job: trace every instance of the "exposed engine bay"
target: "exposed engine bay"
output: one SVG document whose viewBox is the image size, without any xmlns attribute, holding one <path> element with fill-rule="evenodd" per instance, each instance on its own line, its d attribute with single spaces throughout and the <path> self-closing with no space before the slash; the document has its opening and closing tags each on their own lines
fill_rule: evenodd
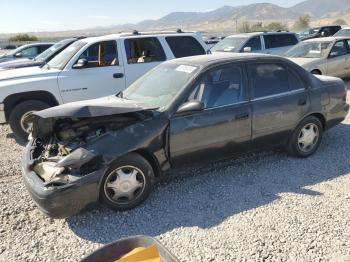
<svg viewBox="0 0 350 262">
<path fill-rule="evenodd" d="M 136 112 L 117 115 L 88 118 L 53 118 L 45 119 L 38 117 L 34 120 L 32 136 L 33 136 L 33 150 L 31 154 L 31 158 L 34 162 L 32 168 L 48 186 L 59 186 L 67 183 L 80 177 L 100 169 L 104 162 L 103 156 L 95 154 L 84 148 L 85 145 L 96 140 L 105 134 L 116 131 L 136 123 L 153 114 L 149 111 Z"/>
</svg>

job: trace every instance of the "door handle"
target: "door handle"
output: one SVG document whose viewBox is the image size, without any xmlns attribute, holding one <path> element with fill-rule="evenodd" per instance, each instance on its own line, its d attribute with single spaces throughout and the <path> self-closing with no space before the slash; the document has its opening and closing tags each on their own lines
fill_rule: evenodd
<svg viewBox="0 0 350 262">
<path fill-rule="evenodd" d="M 307 99 L 305 98 L 301 98 L 300 100 L 299 98 L 298 105 L 302 106 L 307 104 Z"/>
<path fill-rule="evenodd" d="M 113 73 L 113 78 L 123 78 L 124 76 L 124 74 L 122 73 L 115 73 L 114 75 Z"/>
<path fill-rule="evenodd" d="M 249 117 L 249 113 L 247 112 L 243 112 L 245 113 L 237 114 L 235 117 L 236 120 L 242 120 L 250 118 Z"/>
</svg>

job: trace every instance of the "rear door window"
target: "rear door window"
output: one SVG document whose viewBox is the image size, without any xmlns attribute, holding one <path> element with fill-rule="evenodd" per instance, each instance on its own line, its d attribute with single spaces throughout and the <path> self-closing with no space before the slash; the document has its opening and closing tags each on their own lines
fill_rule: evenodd
<svg viewBox="0 0 350 262">
<path fill-rule="evenodd" d="M 262 49 L 260 36 L 256 36 L 252 38 L 244 45 L 244 46 L 242 50 L 246 47 L 250 47 L 251 49 L 251 51 L 258 51 Z"/>
<path fill-rule="evenodd" d="M 189 56 L 202 55 L 206 54 L 206 52 L 202 46 L 194 37 L 188 36 L 169 36 L 165 38 L 173 54 L 174 54 L 175 58 L 187 57 Z"/>
<path fill-rule="evenodd" d="M 297 38 L 292 34 L 280 34 L 276 35 L 264 35 L 265 47 L 267 49 L 276 48 L 293 45 L 297 44 L 298 42 Z"/>
<path fill-rule="evenodd" d="M 293 70 L 289 69 L 288 73 L 288 77 L 289 89 L 292 91 L 300 90 L 304 90 L 305 88 L 305 83 L 301 80 L 300 75 L 293 71 Z"/>
<path fill-rule="evenodd" d="M 166 60 L 166 56 L 162 46 L 159 41 L 156 37 L 146 37 L 144 38 L 131 38 L 124 41 L 127 60 L 128 64 L 136 64 L 143 63 L 160 62 Z"/>
<path fill-rule="evenodd" d="M 252 63 L 248 65 L 248 70 L 249 76 L 251 80 L 251 93 L 252 99 L 262 98 L 267 96 L 276 95 L 284 93 L 289 92 L 288 76 L 288 72 L 286 68 L 280 64 L 274 63 Z"/>
</svg>

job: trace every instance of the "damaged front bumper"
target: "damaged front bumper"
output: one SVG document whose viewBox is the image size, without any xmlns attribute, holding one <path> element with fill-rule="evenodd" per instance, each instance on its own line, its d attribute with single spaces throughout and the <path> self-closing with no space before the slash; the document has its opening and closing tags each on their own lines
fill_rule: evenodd
<svg viewBox="0 0 350 262">
<path fill-rule="evenodd" d="M 87 174 L 73 181 L 67 182 L 66 184 L 52 185 L 45 183 L 40 176 L 33 171 L 32 151 L 34 150 L 32 141 L 30 141 L 27 146 L 25 152 L 22 162 L 22 173 L 25 185 L 31 196 L 39 208 L 48 216 L 54 218 L 66 218 L 82 211 L 97 203 L 99 199 L 99 190 L 100 182 L 105 171 L 104 169 L 100 169 L 89 174 Z"/>
</svg>

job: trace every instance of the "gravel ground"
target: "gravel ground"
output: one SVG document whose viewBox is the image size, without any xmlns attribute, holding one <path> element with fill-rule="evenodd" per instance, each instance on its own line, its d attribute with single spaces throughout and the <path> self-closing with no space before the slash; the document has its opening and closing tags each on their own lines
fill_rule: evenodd
<svg viewBox="0 0 350 262">
<path fill-rule="evenodd" d="M 342 124 L 327 132 L 317 154 L 308 159 L 294 159 L 277 150 L 258 153 L 200 168 L 185 170 L 184 174 L 160 184 L 146 204 L 134 210 L 123 213 L 116 213 L 101 207 L 68 219 L 60 220 L 49 219 L 39 212 L 27 193 L 21 180 L 19 163 L 23 147 L 17 144 L 13 138 L 8 126 L 0 126 L 0 261 L 76 261 L 106 243 L 127 236 L 141 234 L 155 236 L 182 261 L 327 261 L 350 261 L 350 166 L 349 162 L 350 142 L 350 115 Z"/>
</svg>

